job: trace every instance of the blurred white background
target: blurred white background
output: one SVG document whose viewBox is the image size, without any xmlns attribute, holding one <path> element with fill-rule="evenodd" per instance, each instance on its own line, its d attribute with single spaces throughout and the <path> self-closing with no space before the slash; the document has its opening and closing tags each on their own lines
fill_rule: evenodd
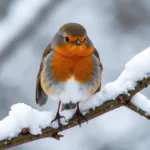
<svg viewBox="0 0 150 150">
<path fill-rule="evenodd" d="M 87 30 L 88 34 L 95 46 L 99 51 L 104 68 L 103 75 L 103 85 L 108 82 L 114 81 L 120 74 L 124 67 L 125 63 L 129 60 L 136 54 L 142 50 L 150 46 L 150 1 L 146 0 L 126 0 L 122 1 L 118 0 L 106 0 L 104 1 L 94 0 L 26 0 L 0 0 L 0 83 L 0 120 L 6 116 L 7 116 L 11 105 L 20 102 L 22 102 L 40 110 L 47 110 L 56 111 L 57 102 L 48 102 L 48 104 L 41 108 L 38 107 L 35 102 L 35 82 L 42 54 L 45 48 L 49 43 L 52 37 L 59 27 L 68 22 L 76 22 L 82 24 Z M 83 124 L 81 128 L 77 127 L 62 132 L 66 136 L 59 141 L 49 138 L 40 140 L 12 148 L 12 150 L 24 150 L 28 149 L 51 150 L 149 150 L 150 144 L 150 122 L 137 114 L 126 108 L 123 107 L 103 115 L 91 121 L 87 124 Z M 145 89 L 147 90 L 141 91 L 146 94 L 146 96 L 150 98 L 150 88 Z"/>
</svg>

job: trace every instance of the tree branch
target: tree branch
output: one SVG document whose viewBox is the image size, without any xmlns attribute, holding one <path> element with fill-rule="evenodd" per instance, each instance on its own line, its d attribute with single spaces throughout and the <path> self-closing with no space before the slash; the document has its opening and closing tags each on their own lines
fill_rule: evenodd
<svg viewBox="0 0 150 150">
<path fill-rule="evenodd" d="M 145 118 L 150 119 L 150 115 L 146 114 L 146 112 L 141 109 L 136 107 L 133 103 L 129 102 L 126 106 L 130 109 L 139 114 L 142 116 L 147 117 Z"/>
<path fill-rule="evenodd" d="M 130 99 L 137 93 L 150 84 L 150 77 L 146 78 L 145 78 L 142 80 L 137 82 L 137 84 L 134 90 L 130 91 L 128 91 L 128 95 L 122 94 L 121 94 L 114 100 L 109 100 L 102 105 L 98 107 L 94 110 L 90 109 L 88 113 L 85 115 L 88 120 L 90 120 L 96 117 L 106 113 L 117 108 L 122 106 L 126 106 L 130 109 L 149 119 L 150 119 L 150 116 L 146 115 L 145 112 L 140 109 L 139 109 L 130 102 Z M 14 138 L 10 140 L 6 139 L 7 140 L 0 141 L 0 150 L 1 150 L 15 146 L 20 145 L 24 143 L 30 142 L 36 140 L 48 137 L 50 137 L 54 138 L 58 140 L 63 136 L 58 134 L 59 131 L 60 133 L 60 129 L 56 129 L 49 127 L 51 128 L 46 128 L 42 130 L 42 134 L 38 135 L 33 135 L 28 132 L 21 134 Z M 62 130 L 65 130 L 73 127 L 78 125 L 77 120 L 77 118 L 74 118 L 70 120 L 67 125 L 63 125 Z M 84 123 L 85 121 L 83 120 L 80 122 Z M 26 131 L 28 130 L 23 130 Z M 26 135 L 23 135 L 24 134 Z"/>
</svg>

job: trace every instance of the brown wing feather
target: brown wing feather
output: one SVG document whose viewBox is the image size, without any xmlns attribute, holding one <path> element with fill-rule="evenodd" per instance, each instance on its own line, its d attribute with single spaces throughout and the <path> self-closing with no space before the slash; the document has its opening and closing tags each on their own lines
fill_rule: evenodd
<svg viewBox="0 0 150 150">
<path fill-rule="evenodd" d="M 101 72 L 103 70 L 103 66 L 101 62 L 99 54 L 97 50 L 96 51 L 96 47 L 94 50 L 94 54 L 98 59 L 100 64 Z M 101 87 L 101 81 L 100 84 L 96 92 L 95 93 L 99 91 L 100 91 Z"/>
<path fill-rule="evenodd" d="M 37 75 L 36 82 L 36 103 L 40 105 L 44 105 L 47 101 L 48 97 L 44 91 L 43 90 L 41 86 L 40 78 L 41 76 L 41 72 L 43 68 L 43 61 L 44 59 L 52 50 L 50 46 L 51 45 L 48 45 L 43 54 L 42 59 L 40 66 L 39 71 Z"/>
</svg>

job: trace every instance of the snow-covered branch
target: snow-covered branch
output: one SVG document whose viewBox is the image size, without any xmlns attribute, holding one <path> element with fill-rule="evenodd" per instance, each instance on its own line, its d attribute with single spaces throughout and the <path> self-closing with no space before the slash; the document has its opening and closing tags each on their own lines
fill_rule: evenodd
<svg viewBox="0 0 150 150">
<path fill-rule="evenodd" d="M 142 116 L 147 117 L 145 118 L 150 119 L 150 100 L 148 99 L 147 98 L 147 97 L 140 93 L 136 94 L 126 106 L 130 109 L 136 112 Z"/>
<path fill-rule="evenodd" d="M 127 63 L 124 70 L 121 74 L 116 81 L 106 84 L 99 93 L 96 94 L 88 100 L 80 104 L 80 107 L 83 112 L 85 112 L 85 115 L 88 120 L 92 119 L 105 113 L 115 109 L 121 106 L 125 106 L 144 116 L 149 119 L 150 117 L 150 104 L 148 100 L 142 95 L 137 93 L 150 84 L 150 66 L 149 68 L 150 60 L 150 47 L 137 55 L 131 60 Z M 61 131 L 58 127 L 57 122 L 52 123 L 51 125 L 51 121 L 54 117 L 56 115 L 51 112 L 40 112 L 34 109 L 29 106 L 20 103 L 12 106 L 8 116 L 0 121 L 0 149 L 4 149 L 18 145 L 35 140 L 47 137 L 52 137 L 58 139 L 62 136 L 57 133 Z M 76 117 L 72 119 L 73 113 L 74 115 L 75 110 L 66 110 L 60 113 L 64 116 L 67 120 L 61 119 L 63 126 L 62 131 L 78 125 Z M 83 119 L 82 123 L 85 121 Z"/>
</svg>

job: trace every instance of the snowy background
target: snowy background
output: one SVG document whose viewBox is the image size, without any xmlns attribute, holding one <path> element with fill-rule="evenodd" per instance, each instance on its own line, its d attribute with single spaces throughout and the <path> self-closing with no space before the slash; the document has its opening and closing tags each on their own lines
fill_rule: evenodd
<svg viewBox="0 0 150 150">
<path fill-rule="evenodd" d="M 47 110 L 56 111 L 57 104 L 54 102 L 50 102 L 41 108 L 38 107 L 35 102 L 35 83 L 37 72 L 38 71 L 42 53 L 54 34 L 62 24 L 69 22 L 77 22 L 82 24 L 87 30 L 89 36 L 98 50 L 99 51 L 104 68 L 103 75 L 103 85 L 116 79 L 122 71 L 127 61 L 142 50 L 150 46 L 150 2 L 147 0 L 125 0 L 127 1 L 113 0 L 102 1 L 96 0 L 67 0 L 12 0 L 0 0 L 0 70 L 0 119 L 1 119 L 8 115 L 11 105 L 20 102 L 22 102 L 35 108 L 41 110 Z M 22 145 L 11 149 L 13 150 L 38 149 L 43 150 L 47 149 L 54 150 L 115 150 L 149 150 L 150 144 L 150 121 L 142 117 L 128 109 L 123 107 L 108 113 L 97 118 L 82 125 L 82 128 L 76 127 L 62 133 L 66 136 L 59 141 L 49 138 Z M 142 92 L 150 99 L 149 88 L 148 88 Z"/>
</svg>

